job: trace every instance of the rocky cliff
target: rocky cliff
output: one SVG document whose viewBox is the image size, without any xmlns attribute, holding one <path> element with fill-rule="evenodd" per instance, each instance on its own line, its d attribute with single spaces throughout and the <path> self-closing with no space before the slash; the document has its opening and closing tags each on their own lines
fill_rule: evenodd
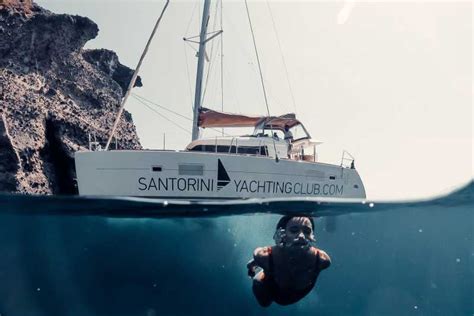
<svg viewBox="0 0 474 316">
<path fill-rule="evenodd" d="M 108 50 L 84 50 L 85 43 L 98 35 L 98 25 L 86 17 L 52 13 L 29 0 L 0 0 L 0 192 L 14 192 L 48 194 L 73 194 L 77 192 L 74 180 L 75 175 L 73 156 L 75 151 L 88 149 L 89 135 L 95 135 L 98 141 L 105 143 L 119 107 L 121 99 L 132 75 L 133 71 L 120 63 L 116 54 Z M 137 149 L 141 148 L 130 113 L 124 112 L 116 134 L 118 147 L 125 149 Z"/>
</svg>

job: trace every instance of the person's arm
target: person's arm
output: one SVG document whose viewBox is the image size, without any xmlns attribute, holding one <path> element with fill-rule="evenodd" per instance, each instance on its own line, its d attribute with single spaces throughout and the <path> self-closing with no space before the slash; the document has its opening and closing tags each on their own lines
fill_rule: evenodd
<svg viewBox="0 0 474 316">
<path fill-rule="evenodd" d="M 268 270 L 269 266 L 269 256 L 271 252 L 271 247 L 258 247 L 260 248 L 256 248 L 253 254 L 254 260 L 256 264 L 265 270 Z"/>
<path fill-rule="evenodd" d="M 258 267 L 254 259 L 251 259 L 247 264 L 247 269 L 248 275 L 251 279 L 252 278 L 256 275 L 256 271 Z"/>
<path fill-rule="evenodd" d="M 320 264 L 319 265 L 321 270 L 323 270 L 327 268 L 331 265 L 331 260 L 329 256 L 325 251 L 321 250 L 319 250 L 319 259 Z"/>
<path fill-rule="evenodd" d="M 247 264 L 247 266 L 248 276 L 252 278 L 256 275 L 256 270 L 257 272 L 258 267 L 260 267 L 264 269 L 269 266 L 268 265 L 268 255 L 271 250 L 269 247 L 258 247 L 260 248 L 256 248 L 253 254 L 253 259 L 250 260 Z"/>
</svg>

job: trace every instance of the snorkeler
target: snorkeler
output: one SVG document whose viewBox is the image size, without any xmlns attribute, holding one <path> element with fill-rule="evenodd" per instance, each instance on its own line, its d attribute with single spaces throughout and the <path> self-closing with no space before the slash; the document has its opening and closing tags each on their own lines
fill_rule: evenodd
<svg viewBox="0 0 474 316">
<path fill-rule="evenodd" d="M 323 251 L 311 245 L 315 240 L 313 231 L 314 227 L 314 222 L 312 218 L 304 216 L 283 216 L 278 223 L 274 237 L 276 245 L 256 248 L 252 260 L 247 264 L 248 274 L 253 280 L 253 292 L 259 304 L 264 307 L 268 307 L 273 302 L 283 305 L 293 304 L 308 294 L 313 288 L 320 272 L 330 266 L 330 257 Z M 259 267 L 264 269 L 257 273 Z"/>
</svg>

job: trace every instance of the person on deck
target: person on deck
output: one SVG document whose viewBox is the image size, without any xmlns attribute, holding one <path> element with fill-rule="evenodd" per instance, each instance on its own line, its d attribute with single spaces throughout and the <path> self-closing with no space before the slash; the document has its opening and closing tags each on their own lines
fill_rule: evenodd
<svg viewBox="0 0 474 316">
<path fill-rule="evenodd" d="M 314 222 L 312 218 L 304 216 L 283 216 L 278 223 L 274 237 L 276 245 L 256 248 L 253 254 L 253 259 L 247 264 L 248 274 L 253 280 L 252 290 L 259 304 L 264 307 L 270 306 L 272 302 L 282 305 L 290 305 L 302 299 L 313 289 L 320 272 L 330 266 L 331 261 L 327 253 L 311 245 L 315 240 L 313 231 L 314 227 Z M 257 273 L 259 267 L 263 269 Z"/>
<path fill-rule="evenodd" d="M 284 127 L 284 140 L 288 142 L 288 146 L 287 153 L 289 159 L 291 159 L 291 154 L 292 144 L 291 144 L 293 140 L 293 135 L 291 131 L 290 132 L 289 127 L 290 126 L 286 125 Z"/>
<path fill-rule="evenodd" d="M 289 127 L 290 126 L 286 125 L 284 127 L 284 139 L 290 143 L 293 141 L 293 135 L 291 131 L 290 132 Z"/>
</svg>

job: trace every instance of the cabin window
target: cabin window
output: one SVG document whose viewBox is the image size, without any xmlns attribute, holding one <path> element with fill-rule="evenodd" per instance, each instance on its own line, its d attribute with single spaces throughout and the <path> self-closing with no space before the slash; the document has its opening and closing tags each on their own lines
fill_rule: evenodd
<svg viewBox="0 0 474 316">
<path fill-rule="evenodd" d="M 329 177 L 330 180 L 334 180 L 337 178 L 333 175 L 332 175 L 330 176 Z"/>
<path fill-rule="evenodd" d="M 196 176 L 203 175 L 204 167 L 204 165 L 200 164 L 179 164 L 178 169 L 179 175 L 189 175 Z"/>
<path fill-rule="evenodd" d="M 235 153 L 244 154 L 257 155 L 268 156 L 267 146 L 233 146 L 217 145 L 217 150 L 215 145 L 197 145 L 192 148 L 188 150 L 193 151 L 207 152 L 230 153 Z"/>
<path fill-rule="evenodd" d="M 216 151 L 216 146 L 214 145 L 197 145 L 190 149 L 190 151 L 212 152 L 227 153 L 236 153 L 236 147 L 234 146 L 229 147 L 231 146 L 218 145 Z"/>
<path fill-rule="evenodd" d="M 236 153 L 236 147 L 234 146 L 228 146 L 218 145 L 217 148 L 217 152 L 224 153 Z M 214 150 L 215 152 L 215 146 L 212 146 Z"/>
<path fill-rule="evenodd" d="M 162 166 L 152 166 L 152 171 L 155 172 L 161 172 L 162 170 Z"/>
<path fill-rule="evenodd" d="M 255 155 L 259 155 L 268 156 L 267 147 L 265 146 L 239 146 L 238 149 L 238 153 L 243 154 Z"/>
</svg>

